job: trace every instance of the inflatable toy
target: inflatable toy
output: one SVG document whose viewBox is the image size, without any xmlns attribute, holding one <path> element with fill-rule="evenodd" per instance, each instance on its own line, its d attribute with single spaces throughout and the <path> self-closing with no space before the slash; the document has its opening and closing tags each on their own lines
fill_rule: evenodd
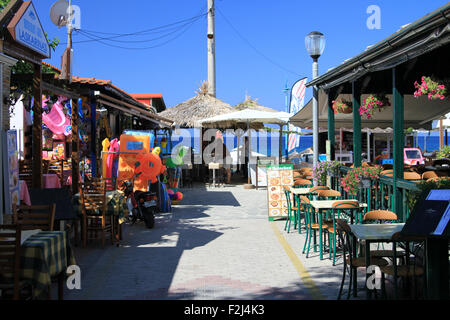
<svg viewBox="0 0 450 320">
<path fill-rule="evenodd" d="M 180 192 L 178 192 L 174 195 L 176 195 L 178 201 L 182 200 L 183 198 L 183 194 Z"/>
<path fill-rule="evenodd" d="M 157 147 L 153 149 L 152 153 L 158 156 L 160 156 L 158 155 L 162 152 L 161 151 L 160 147 Z"/>
<path fill-rule="evenodd" d="M 172 189 L 168 189 L 167 192 L 169 195 L 170 196 L 176 195 L 175 194 L 175 193 Z"/>
<path fill-rule="evenodd" d="M 62 102 L 65 97 L 59 97 L 57 102 L 53 105 L 51 111 L 47 113 L 44 112 L 42 115 L 42 121 L 53 133 L 58 134 L 63 134 L 67 136 L 70 135 L 70 130 L 68 130 L 68 127 L 71 126 L 71 119 L 67 118 L 63 111 L 63 107 Z M 49 99 L 45 99 L 43 102 L 43 107 L 47 105 Z"/>
<path fill-rule="evenodd" d="M 165 167 L 163 166 L 160 157 L 152 153 L 148 153 L 146 154 L 140 154 L 135 157 L 138 161 L 135 171 L 136 174 L 140 174 L 140 178 L 141 177 L 148 180 L 152 183 L 157 183 L 157 176 L 161 174 L 165 171 Z"/>
<path fill-rule="evenodd" d="M 112 178 L 113 176 L 113 163 L 117 155 L 112 153 L 117 153 L 119 150 L 119 146 L 118 139 L 113 139 L 110 143 L 109 153 L 107 157 L 106 166 L 106 178 Z"/>
<path fill-rule="evenodd" d="M 167 144 L 167 138 L 165 137 L 163 137 L 160 143 L 160 144 L 162 148 L 166 148 Z"/>
</svg>

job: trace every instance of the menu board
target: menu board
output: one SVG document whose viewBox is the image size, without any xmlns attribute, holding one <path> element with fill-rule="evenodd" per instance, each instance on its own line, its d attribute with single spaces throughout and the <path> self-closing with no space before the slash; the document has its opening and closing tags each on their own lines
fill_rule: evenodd
<svg viewBox="0 0 450 320">
<path fill-rule="evenodd" d="M 20 198 L 19 167 L 18 162 L 19 160 L 17 148 L 17 130 L 11 130 L 6 132 L 6 142 L 3 146 L 3 156 L 4 166 L 3 170 L 4 186 L 4 197 L 5 209 L 6 213 L 12 213 L 12 203 L 19 205 L 20 203 Z"/>
<path fill-rule="evenodd" d="M 281 165 L 274 165 L 268 166 L 267 171 L 267 179 L 268 201 L 268 214 L 269 220 L 273 220 L 276 218 L 282 218 L 288 216 L 288 208 L 287 201 L 285 195 L 284 189 L 292 187 L 294 183 L 293 175 L 293 171 L 294 167 L 292 164 L 285 164 Z"/>
</svg>

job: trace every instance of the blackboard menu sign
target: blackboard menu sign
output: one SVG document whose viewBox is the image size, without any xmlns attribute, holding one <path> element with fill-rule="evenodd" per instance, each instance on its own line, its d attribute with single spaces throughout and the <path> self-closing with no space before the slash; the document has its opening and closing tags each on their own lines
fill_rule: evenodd
<svg viewBox="0 0 450 320">
<path fill-rule="evenodd" d="M 402 231 L 402 234 L 413 236 L 420 236 L 442 238 L 450 238 L 450 190 L 445 189 L 443 190 L 431 190 L 428 195 L 417 203 L 412 212 Z"/>
</svg>

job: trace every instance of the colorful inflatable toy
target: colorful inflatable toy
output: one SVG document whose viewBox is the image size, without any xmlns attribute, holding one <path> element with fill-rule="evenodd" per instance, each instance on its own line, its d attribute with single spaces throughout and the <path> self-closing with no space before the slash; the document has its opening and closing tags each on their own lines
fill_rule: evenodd
<svg viewBox="0 0 450 320">
<path fill-rule="evenodd" d="M 68 129 L 71 125 L 71 119 L 67 118 L 63 111 L 63 107 L 62 102 L 66 98 L 60 96 L 57 101 L 52 107 L 50 112 L 42 114 L 42 121 L 53 133 L 58 134 L 63 134 L 67 136 L 71 133 Z M 47 106 L 49 99 L 43 99 L 43 108 Z"/>
<path fill-rule="evenodd" d="M 140 177 L 150 180 L 151 183 L 157 183 L 157 176 L 161 174 L 165 171 L 165 166 L 163 166 L 160 157 L 152 153 L 147 153 L 145 154 L 140 154 L 136 156 L 137 161 L 138 159 L 138 164 L 135 170 L 135 174 L 140 174 Z"/>
</svg>

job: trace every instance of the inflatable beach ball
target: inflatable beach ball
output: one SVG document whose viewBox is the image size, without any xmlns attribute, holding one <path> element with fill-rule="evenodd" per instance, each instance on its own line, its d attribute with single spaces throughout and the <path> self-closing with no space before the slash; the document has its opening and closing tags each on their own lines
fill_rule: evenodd
<svg viewBox="0 0 450 320">
<path fill-rule="evenodd" d="M 183 198 L 183 194 L 181 192 L 176 192 L 178 193 L 175 193 L 177 201 L 178 200 L 182 200 Z"/>
</svg>

